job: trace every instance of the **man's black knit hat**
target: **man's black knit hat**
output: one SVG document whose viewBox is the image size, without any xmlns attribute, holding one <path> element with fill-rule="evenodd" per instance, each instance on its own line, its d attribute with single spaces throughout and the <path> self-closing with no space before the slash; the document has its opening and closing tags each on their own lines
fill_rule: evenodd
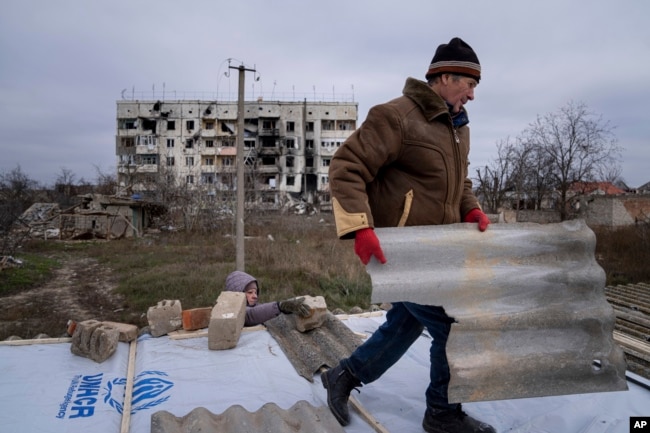
<svg viewBox="0 0 650 433">
<path fill-rule="evenodd" d="M 480 82 L 481 74 L 481 67 L 477 55 L 469 45 L 459 38 L 456 37 L 451 39 L 449 43 L 439 45 L 426 74 L 427 81 L 432 77 L 444 73 L 450 73 L 472 77 Z"/>
</svg>

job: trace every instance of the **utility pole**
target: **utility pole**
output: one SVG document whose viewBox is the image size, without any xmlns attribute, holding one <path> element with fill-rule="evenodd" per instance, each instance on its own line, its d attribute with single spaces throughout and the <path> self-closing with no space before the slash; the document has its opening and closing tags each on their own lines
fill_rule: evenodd
<svg viewBox="0 0 650 433">
<path fill-rule="evenodd" d="M 244 146 L 244 106 L 245 72 L 250 71 L 255 73 L 256 69 L 248 69 L 242 63 L 239 67 L 229 66 L 229 69 L 239 69 L 238 100 L 236 158 L 237 172 L 236 170 L 237 182 L 236 231 L 236 269 L 240 271 L 245 271 L 245 253 L 244 230 L 245 190 L 245 169 Z"/>
</svg>

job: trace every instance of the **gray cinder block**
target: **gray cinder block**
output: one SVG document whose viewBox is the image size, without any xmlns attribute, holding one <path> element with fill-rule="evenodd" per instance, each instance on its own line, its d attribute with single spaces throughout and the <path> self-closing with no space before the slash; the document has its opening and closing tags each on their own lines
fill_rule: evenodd
<svg viewBox="0 0 650 433">
<path fill-rule="evenodd" d="M 217 304 L 213 307 L 208 330 L 208 346 L 210 350 L 221 350 L 235 348 L 243 328 L 245 320 L 246 308 L 246 297 L 244 293 L 223 291 L 219 296 L 217 300 Z"/>
<path fill-rule="evenodd" d="M 153 337 L 158 337 L 180 329 L 182 326 L 182 308 L 180 300 L 164 300 L 159 302 L 156 306 L 150 307 L 147 312 L 147 317 L 150 329 L 150 332 Z"/>
</svg>

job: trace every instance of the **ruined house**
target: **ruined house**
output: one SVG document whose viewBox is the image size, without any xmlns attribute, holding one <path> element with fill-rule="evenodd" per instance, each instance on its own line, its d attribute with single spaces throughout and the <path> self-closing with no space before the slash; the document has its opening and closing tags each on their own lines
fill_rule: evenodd
<svg viewBox="0 0 650 433">
<path fill-rule="evenodd" d="M 26 210 L 19 219 L 17 225 L 17 230 L 28 230 L 31 237 L 47 239 L 87 239 L 91 238 L 110 239 L 129 237 L 140 237 L 152 224 L 153 218 L 164 213 L 166 208 L 153 202 L 136 198 L 125 198 L 109 196 L 98 194 L 87 194 L 80 197 L 80 203 L 62 211 L 56 203 L 36 203 Z"/>
</svg>

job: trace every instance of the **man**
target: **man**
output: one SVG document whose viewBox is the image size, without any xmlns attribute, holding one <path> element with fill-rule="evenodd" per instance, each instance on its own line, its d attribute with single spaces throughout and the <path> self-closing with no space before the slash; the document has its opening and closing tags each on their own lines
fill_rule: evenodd
<svg viewBox="0 0 650 433">
<path fill-rule="evenodd" d="M 329 175 L 337 235 L 342 239 L 355 238 L 355 252 L 365 266 L 373 256 L 383 264 L 387 261 L 372 228 L 448 224 L 463 222 L 478 223 L 479 231 L 486 231 L 489 222 L 472 191 L 472 184 L 468 177 L 469 132 L 468 115 L 463 105 L 474 98 L 474 91 L 481 77 L 480 63 L 473 49 L 458 37 L 438 47 L 426 75 L 427 83 L 408 77 L 401 97 L 371 108 L 365 121 L 346 141 L 332 158 Z M 352 389 L 377 379 L 401 357 L 426 328 L 432 337 L 431 352 L 430 383 L 426 391 L 427 406 L 422 425 L 426 432 L 495 432 L 492 427 L 467 415 L 458 404 L 449 404 L 447 396 L 450 375 L 446 352 L 446 342 L 454 319 L 446 314 L 443 307 L 396 302 L 387 313 L 385 323 L 362 345 L 336 367 L 321 374 L 323 385 L 327 390 L 329 407 L 342 426 L 349 424 L 348 398 Z"/>
<path fill-rule="evenodd" d="M 225 286 L 225 291 L 240 292 L 245 294 L 247 303 L 246 310 L 246 314 L 244 326 L 254 326 L 265 322 L 276 317 L 281 313 L 288 314 L 294 313 L 307 318 L 311 313 L 311 309 L 305 302 L 305 297 L 292 298 L 282 301 L 276 302 L 258 303 L 258 297 L 260 293 L 257 279 L 247 273 L 240 271 L 233 271 L 226 277 Z"/>
</svg>

